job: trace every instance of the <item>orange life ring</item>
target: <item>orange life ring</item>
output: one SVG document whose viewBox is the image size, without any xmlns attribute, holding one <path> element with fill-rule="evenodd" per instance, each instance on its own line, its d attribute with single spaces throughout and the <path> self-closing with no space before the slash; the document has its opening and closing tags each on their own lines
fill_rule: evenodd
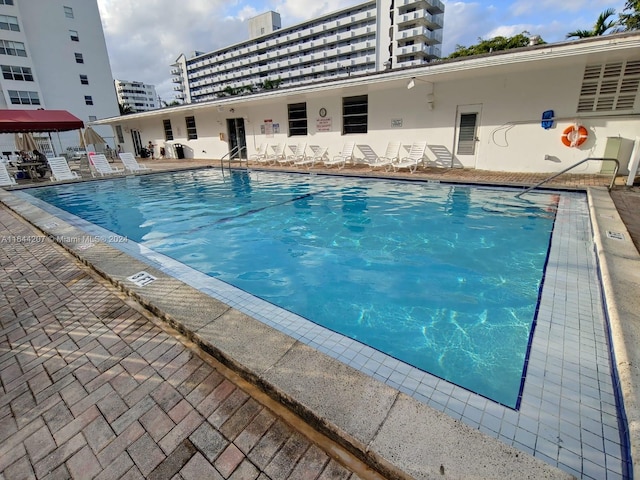
<svg viewBox="0 0 640 480">
<path fill-rule="evenodd" d="M 562 135 L 561 140 L 564 145 L 568 147 L 577 147 L 583 144 L 587 140 L 588 136 L 588 131 L 584 126 L 580 125 L 573 125 L 568 127 L 564 130 Z"/>
</svg>

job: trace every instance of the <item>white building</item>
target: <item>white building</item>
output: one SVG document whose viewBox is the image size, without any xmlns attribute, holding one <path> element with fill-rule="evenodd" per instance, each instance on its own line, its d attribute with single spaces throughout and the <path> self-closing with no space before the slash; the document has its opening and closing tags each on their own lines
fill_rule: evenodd
<svg viewBox="0 0 640 480">
<path fill-rule="evenodd" d="M 532 46 L 461 59 L 444 61 L 427 66 L 365 74 L 242 96 L 232 97 L 98 121 L 116 129 L 126 150 L 137 152 L 136 139 L 150 140 L 171 155 L 174 143 L 181 143 L 186 157 L 221 159 L 238 147 L 251 156 L 261 144 L 292 146 L 300 142 L 329 148 L 329 156 L 338 154 L 346 141 L 356 141 L 355 157 L 364 157 L 366 150 L 383 154 L 389 141 L 400 141 L 406 147 L 419 140 L 429 142 L 423 164 L 433 166 L 519 172 L 558 172 L 587 157 L 613 157 L 620 160 L 623 174 L 630 156 L 632 145 L 640 130 L 640 33 L 634 32 L 552 44 Z M 588 137 L 579 146 L 566 146 L 562 141 L 565 130 L 577 124 L 585 128 Z M 613 169 L 611 163 L 591 161 L 580 166 L 576 173 L 594 173 Z M 552 119 L 542 123 L 544 113 Z"/>
<path fill-rule="evenodd" d="M 155 86 L 140 82 L 121 80 L 116 79 L 114 81 L 118 103 L 124 107 L 129 107 L 131 112 L 142 112 L 156 109 L 160 107 L 156 91 Z"/>
<path fill-rule="evenodd" d="M 97 119 L 117 115 L 119 112 L 101 20 L 96 0 L 2 0 L 0 4 L 0 62 L 2 73 L 0 80 L 0 109 L 33 109 L 66 110 L 87 123 Z M 59 133 L 60 143 L 56 135 L 53 147 L 57 150 L 79 145 L 79 134 L 74 131 Z M 97 128 L 98 133 L 107 136 L 112 135 L 110 129 Z M 2 150 L 10 150 L 7 139 L 1 139 Z"/>
<path fill-rule="evenodd" d="M 251 39 L 222 49 L 206 53 L 198 53 L 190 58 L 181 53 L 171 70 L 177 98 L 187 103 L 212 100 L 230 91 L 247 91 L 264 88 L 264 81 L 279 82 L 280 87 L 304 84 L 322 80 L 409 66 L 424 65 L 440 56 L 445 5 L 439 0 L 373 0 L 286 28 L 280 28 L 279 14 L 270 12 L 249 21 Z"/>
</svg>

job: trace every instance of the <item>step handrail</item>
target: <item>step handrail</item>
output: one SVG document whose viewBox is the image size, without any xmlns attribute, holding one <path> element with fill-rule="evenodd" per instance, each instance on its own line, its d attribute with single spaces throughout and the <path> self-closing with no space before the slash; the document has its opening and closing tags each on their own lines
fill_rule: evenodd
<svg viewBox="0 0 640 480">
<path fill-rule="evenodd" d="M 615 179 L 619 170 L 619 162 L 616 158 L 598 157 L 588 157 L 547 178 L 517 194 L 515 197 L 518 198 L 532 190 L 537 188 L 547 182 L 588 161 L 596 160 L 599 161 L 611 161 L 615 162 L 615 166 L 611 181 L 608 187 L 608 190 L 611 191 L 615 182 Z"/>
<path fill-rule="evenodd" d="M 220 162 L 220 168 L 223 169 L 224 167 L 224 161 L 227 156 L 228 156 L 228 168 L 231 169 L 231 164 L 232 156 L 236 154 L 237 153 L 239 153 L 239 158 L 240 166 L 243 160 L 242 155 L 242 150 L 246 150 L 246 147 L 239 146 L 235 146 L 237 147 L 232 148 L 228 153 L 221 157 Z M 245 161 L 248 159 L 244 159 Z"/>
</svg>

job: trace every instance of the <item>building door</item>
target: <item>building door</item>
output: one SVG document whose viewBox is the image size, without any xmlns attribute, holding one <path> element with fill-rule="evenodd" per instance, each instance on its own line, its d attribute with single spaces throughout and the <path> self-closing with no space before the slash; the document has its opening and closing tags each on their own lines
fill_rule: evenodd
<svg viewBox="0 0 640 480">
<path fill-rule="evenodd" d="M 232 153 L 230 158 L 234 159 L 239 158 L 247 159 L 246 142 L 244 118 L 233 118 L 231 119 L 227 119 L 227 126 L 229 142 L 229 148 Z"/>
<path fill-rule="evenodd" d="M 456 125 L 456 136 L 454 146 L 454 160 L 459 164 L 454 166 L 461 166 L 469 168 L 476 168 L 477 155 L 479 143 L 478 132 L 478 128 L 480 120 L 482 105 L 460 105 L 458 111 Z"/>
<path fill-rule="evenodd" d="M 134 151 L 138 157 L 139 156 L 142 148 L 142 145 L 140 133 L 138 130 L 133 130 L 132 128 L 131 132 L 132 140 L 134 148 Z"/>
</svg>

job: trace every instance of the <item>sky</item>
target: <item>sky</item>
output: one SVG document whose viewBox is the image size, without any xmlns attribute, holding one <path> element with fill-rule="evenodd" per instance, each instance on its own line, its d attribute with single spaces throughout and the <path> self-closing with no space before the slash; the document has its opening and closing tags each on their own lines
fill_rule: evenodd
<svg viewBox="0 0 640 480">
<path fill-rule="evenodd" d="M 189 57 L 192 51 L 207 52 L 248 40 L 247 19 L 268 11 L 277 11 L 280 15 L 283 28 L 360 3 L 365 0 L 159 0 L 97 0 L 101 16 L 114 79 L 142 82 L 155 85 L 157 93 L 164 102 L 174 101 L 174 92 L 170 74 L 171 66 L 182 52 Z M 496 36 L 512 36 L 526 31 L 540 36 L 548 43 L 563 41 L 569 31 L 591 29 L 600 13 L 609 8 L 614 8 L 617 14 L 623 11 L 625 1 L 589 0 L 498 0 L 487 2 L 468 2 L 444 0 L 445 8 L 442 55 L 447 56 L 459 45 L 468 46 Z"/>
</svg>

